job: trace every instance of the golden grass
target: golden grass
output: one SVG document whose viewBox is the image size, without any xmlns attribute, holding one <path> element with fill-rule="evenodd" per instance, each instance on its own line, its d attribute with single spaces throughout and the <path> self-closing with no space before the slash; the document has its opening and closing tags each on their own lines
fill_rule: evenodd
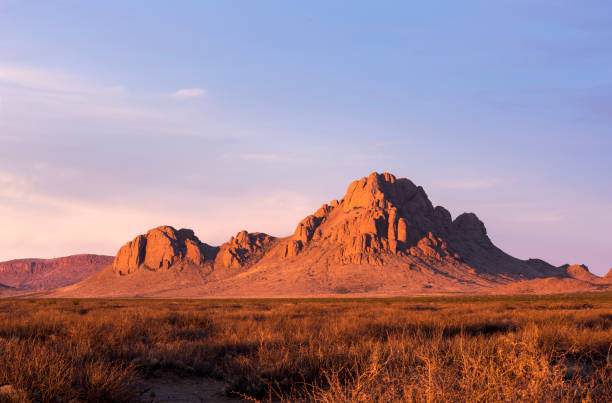
<svg viewBox="0 0 612 403">
<path fill-rule="evenodd" d="M 20 401 L 133 401 L 139 399 L 138 379 L 163 377 L 169 372 L 188 377 L 213 377 L 226 381 L 226 394 L 264 400 L 337 402 L 450 401 L 470 402 L 517 401 L 607 401 L 612 394 L 612 294 L 563 296 L 479 297 L 341 300 L 196 300 L 187 301 L 121 300 L 0 300 L 0 386 L 9 384 L 24 392 Z"/>
</svg>

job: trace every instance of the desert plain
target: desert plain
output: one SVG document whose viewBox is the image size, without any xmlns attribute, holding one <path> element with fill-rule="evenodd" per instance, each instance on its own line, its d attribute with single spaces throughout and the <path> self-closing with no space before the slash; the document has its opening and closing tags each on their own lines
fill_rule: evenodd
<svg viewBox="0 0 612 403">
<path fill-rule="evenodd" d="M 523 401 L 604 402 L 612 395 L 612 293 L 595 294 L 494 296 L 442 296 L 398 298 L 141 300 L 136 299 L 8 299 L 0 301 L 0 381 L 3 401 L 145 401 L 216 402 L 249 401 L 367 402 Z"/>
</svg>

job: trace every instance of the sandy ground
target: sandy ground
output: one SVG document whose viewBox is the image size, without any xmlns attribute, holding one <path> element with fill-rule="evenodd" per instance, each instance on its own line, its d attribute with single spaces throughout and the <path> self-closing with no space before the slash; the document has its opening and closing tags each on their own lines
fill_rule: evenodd
<svg viewBox="0 0 612 403">
<path fill-rule="evenodd" d="M 161 378 L 155 378 L 142 381 L 143 390 L 144 390 L 141 401 L 151 403 L 171 402 L 184 403 L 199 402 L 222 403 L 231 402 L 233 403 L 246 402 L 246 400 L 228 397 L 223 394 L 224 387 L 224 383 L 213 379 L 189 377 L 185 378 L 169 374 Z"/>
</svg>

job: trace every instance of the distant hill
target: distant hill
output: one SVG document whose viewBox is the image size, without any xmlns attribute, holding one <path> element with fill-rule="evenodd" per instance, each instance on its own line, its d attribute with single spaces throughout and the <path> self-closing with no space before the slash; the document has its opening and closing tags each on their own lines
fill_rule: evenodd
<svg viewBox="0 0 612 403">
<path fill-rule="evenodd" d="M 489 238 L 484 224 L 472 213 L 464 213 L 453 219 L 447 209 L 432 204 L 423 188 L 404 178 L 398 179 L 389 173 L 373 174 L 351 183 L 342 199 L 332 201 L 301 221 L 292 236 L 278 238 L 262 233 L 240 232 L 225 243 L 217 247 L 202 243 L 191 230 L 163 226 L 155 228 L 125 244 L 119 251 L 111 266 L 83 282 L 58 290 L 50 295 L 56 296 L 161 297 L 366 295 L 412 295 L 440 293 L 538 292 L 539 284 L 543 291 L 559 288 L 564 292 L 607 289 L 609 285 L 602 283 L 583 266 L 567 266 L 556 267 L 538 259 L 521 260 L 511 256 L 495 246 Z"/>
<path fill-rule="evenodd" d="M 113 262 L 113 256 L 85 254 L 49 259 L 19 259 L 0 262 L 0 283 L 22 290 L 48 290 L 73 284 L 81 281 L 100 271 Z"/>
</svg>

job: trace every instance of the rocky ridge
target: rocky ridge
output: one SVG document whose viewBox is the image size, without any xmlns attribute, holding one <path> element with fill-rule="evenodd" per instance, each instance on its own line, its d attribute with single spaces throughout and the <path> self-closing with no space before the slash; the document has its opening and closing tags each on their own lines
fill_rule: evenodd
<svg viewBox="0 0 612 403">
<path fill-rule="evenodd" d="M 256 262 L 257 258 L 261 257 L 274 238 L 266 234 L 241 231 L 227 242 L 219 247 L 214 247 L 200 241 L 191 229 L 177 229 L 170 226 L 161 226 L 150 230 L 146 234 L 138 236 L 121 247 L 112 265 L 114 272 L 119 275 L 126 275 L 141 270 L 159 271 L 177 267 L 182 267 L 188 264 L 207 268 L 220 267 L 239 269 Z"/>
<path fill-rule="evenodd" d="M 86 254 L 49 259 L 19 259 L 2 262 L 0 262 L 0 283 L 16 288 L 24 290 L 33 290 L 50 289 L 64 286 L 76 283 L 100 271 L 113 262 L 114 258 L 110 256 Z"/>
<path fill-rule="evenodd" d="M 568 277 L 574 278 L 580 280 L 590 282 L 596 282 L 601 278 L 591 273 L 586 265 L 563 265 L 560 269 L 564 270 Z"/>
<path fill-rule="evenodd" d="M 144 235 L 139 235 L 120 249 L 113 263 L 113 270 L 120 275 L 126 275 L 143 268 L 151 270 L 166 270 L 178 263 L 191 263 L 195 265 L 202 265 L 213 260 L 217 253 L 218 249 L 203 243 L 196 237 L 192 230 L 184 229 L 177 230 L 170 226 L 161 226 L 150 230 Z"/>
</svg>

